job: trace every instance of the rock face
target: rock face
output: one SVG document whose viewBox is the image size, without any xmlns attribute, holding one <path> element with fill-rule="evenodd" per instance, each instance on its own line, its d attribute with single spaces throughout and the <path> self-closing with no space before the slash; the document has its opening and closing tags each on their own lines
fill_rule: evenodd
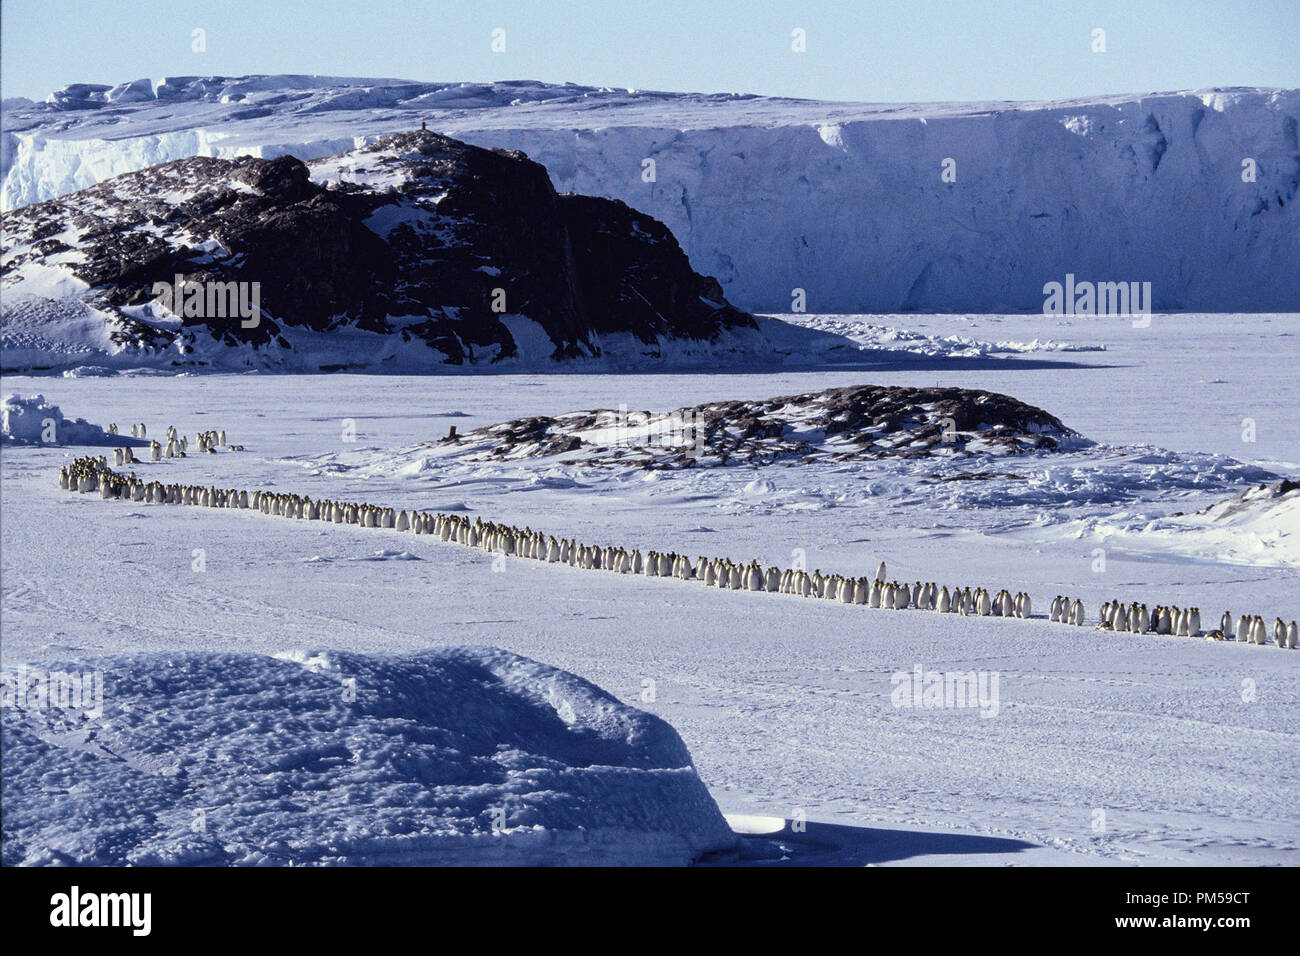
<svg viewBox="0 0 1300 956">
<path fill-rule="evenodd" d="M 76 278 L 81 301 L 106 315 L 108 337 L 116 348 L 202 365 L 221 346 L 292 352 L 294 330 L 364 332 L 435 350 L 426 361 L 463 365 L 518 357 L 524 344 L 555 359 L 601 356 L 601 336 L 627 335 L 651 351 L 673 340 L 715 341 L 725 333 L 756 329 L 754 319 L 727 303 L 716 280 L 697 275 L 666 226 L 618 201 L 556 194 L 545 169 L 518 152 L 482 149 L 430 132 L 396 134 L 361 148 L 307 164 L 287 155 L 274 159 L 196 157 L 155 166 L 7 214 L 2 276 L 7 294 L 29 291 L 54 270 Z M 158 283 L 173 284 L 177 276 L 210 289 L 216 283 L 243 283 L 244 304 L 259 306 L 256 323 L 232 306 L 222 314 L 209 303 L 195 313 L 160 299 Z"/>
<path fill-rule="evenodd" d="M 554 417 L 535 416 L 485 427 L 437 444 L 468 460 L 495 460 L 564 455 L 566 462 L 620 467 L 665 468 L 702 467 L 733 464 L 764 465 L 815 460 L 844 461 L 889 457 L 988 456 L 1059 450 L 1064 442 L 1087 442 L 1046 411 L 1003 394 L 959 388 L 861 385 L 756 401 L 721 401 L 659 414 L 606 410 L 576 412 Z"/>
</svg>

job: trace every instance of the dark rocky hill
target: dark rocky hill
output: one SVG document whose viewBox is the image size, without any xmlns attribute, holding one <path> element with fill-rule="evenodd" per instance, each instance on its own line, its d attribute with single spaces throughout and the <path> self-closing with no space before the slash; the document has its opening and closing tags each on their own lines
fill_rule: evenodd
<svg viewBox="0 0 1300 956">
<path fill-rule="evenodd" d="M 600 356 L 609 342 L 656 357 L 667 342 L 715 343 L 728 336 L 757 337 L 755 319 L 727 303 L 716 280 L 696 274 L 666 226 L 616 200 L 556 194 L 545 169 L 519 152 L 481 149 L 430 131 L 392 135 L 367 146 L 307 164 L 287 155 L 275 159 L 194 157 L 148 168 L 6 214 L 1 276 L 7 300 L 47 297 L 51 275 L 75 276 L 73 293 L 62 283 L 57 291 L 102 314 L 112 349 L 130 355 L 165 359 L 172 364 L 220 364 L 222 348 L 240 349 L 310 368 L 313 357 L 284 358 L 297 350 L 319 353 L 321 366 L 350 364 L 347 356 L 318 348 L 322 336 L 293 333 L 358 333 L 390 340 L 381 351 L 411 363 L 411 348 L 428 346 L 427 364 L 490 364 L 522 355 L 559 360 Z M 206 290 L 173 303 L 160 296 L 160 282 L 176 288 L 177 276 Z M 242 282 L 242 313 L 223 290 Z M 15 321 L 34 314 L 14 305 Z"/>
</svg>

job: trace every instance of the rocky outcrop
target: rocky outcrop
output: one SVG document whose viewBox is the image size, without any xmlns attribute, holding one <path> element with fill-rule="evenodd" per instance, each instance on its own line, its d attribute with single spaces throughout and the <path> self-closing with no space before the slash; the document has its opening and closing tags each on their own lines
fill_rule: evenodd
<svg viewBox="0 0 1300 956">
<path fill-rule="evenodd" d="M 654 469 L 742 464 L 761 465 L 819 460 L 842 461 L 892 457 L 919 458 L 993 456 L 1062 449 L 1063 442 L 1087 442 L 1046 411 L 1003 394 L 962 388 L 861 385 L 756 401 L 720 401 L 657 414 L 607 409 L 575 412 L 559 416 L 534 416 L 489 426 L 436 443 L 467 460 L 501 460 L 561 455 L 570 463 Z"/>
<path fill-rule="evenodd" d="M 618 201 L 556 194 L 545 169 L 518 152 L 482 149 L 428 131 L 392 135 L 365 147 L 306 164 L 292 157 L 179 160 L 118 177 L 74 194 L 25 207 L 5 216 L 5 246 L 0 274 L 7 294 L 45 290 L 51 271 L 77 279 L 79 298 L 103 314 L 115 347 L 146 356 L 169 355 L 174 364 L 203 363 L 223 347 L 292 353 L 294 332 L 360 332 L 393 339 L 398 348 L 427 345 L 429 364 L 500 363 L 543 341 L 552 360 L 602 356 L 602 338 L 628 336 L 650 352 L 677 339 L 711 343 L 727 333 L 756 329 L 754 319 L 727 303 L 716 280 L 696 274 L 666 226 Z M 204 301 L 192 311 L 160 296 L 160 283 L 177 288 L 176 277 L 207 290 L 235 282 L 257 316 Z"/>
</svg>

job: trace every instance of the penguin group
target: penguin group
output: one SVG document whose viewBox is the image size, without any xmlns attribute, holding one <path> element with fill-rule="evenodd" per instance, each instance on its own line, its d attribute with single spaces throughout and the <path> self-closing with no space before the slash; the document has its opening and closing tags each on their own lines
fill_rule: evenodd
<svg viewBox="0 0 1300 956">
<path fill-rule="evenodd" d="M 1051 603 L 1049 613 L 1049 620 L 1055 623 L 1061 623 L 1076 626 L 1084 626 L 1086 615 L 1083 601 L 1077 598 L 1072 599 L 1067 596 L 1057 595 Z"/>
<path fill-rule="evenodd" d="M 104 458 L 83 457 L 60 469 L 60 488 L 77 493 L 100 492 L 102 498 L 154 503 L 257 510 L 269 515 L 433 535 L 439 539 L 504 555 L 593 570 L 695 581 L 722 589 L 768 592 L 892 610 L 914 609 L 968 616 L 1031 618 L 1033 605 L 1028 593 L 926 582 L 889 580 L 885 562 L 881 560 L 873 576 L 856 577 L 763 566 L 756 560 L 743 565 L 728 558 L 690 557 L 680 553 L 585 544 L 534 530 L 475 518 L 386 507 L 279 492 L 164 483 L 112 472 Z M 1189 636 L 1200 636 L 1199 608 L 1158 607 L 1109 601 L 1102 604 L 1098 629 Z M 1220 630 L 1205 635 L 1211 639 L 1267 644 L 1268 630 L 1262 617 L 1242 615 L 1233 631 L 1231 615 L 1225 612 Z M 1080 627 L 1085 623 L 1084 602 L 1059 595 L 1051 602 L 1049 620 Z M 1273 627 L 1275 645 L 1296 648 L 1298 626 L 1277 619 Z M 197 446 L 209 450 L 225 438 L 221 432 L 201 433 Z M 177 441 L 169 428 L 169 445 Z"/>
<path fill-rule="evenodd" d="M 1230 612 L 1225 611 L 1221 619 L 1220 628 L 1210 632 L 1205 636 L 1210 640 L 1234 640 L 1238 642 L 1263 645 L 1268 643 L 1269 632 L 1265 619 L 1258 615 L 1241 615 L 1237 618 L 1235 630 Z M 1273 623 L 1273 642 L 1276 646 L 1296 649 L 1300 644 L 1300 634 L 1295 619 L 1288 624 L 1279 617 Z"/>
<path fill-rule="evenodd" d="M 166 433 L 166 444 L 153 439 L 149 443 L 150 459 L 154 461 L 186 457 L 190 444 L 188 438 L 178 432 L 175 426 L 168 426 Z M 225 430 L 209 430 L 197 433 L 195 440 L 195 445 L 200 453 L 215 453 L 220 448 L 230 451 L 245 451 L 244 446 L 227 444 Z M 137 461 L 130 447 L 114 449 L 115 464 L 119 466 L 133 464 Z M 132 437 L 143 438 L 147 435 L 146 426 L 143 423 L 132 425 Z M 118 435 L 118 426 L 114 423 L 107 426 L 107 434 Z"/>
<path fill-rule="evenodd" d="M 225 430 L 209 430 L 197 433 L 196 438 L 196 446 L 200 453 L 214 453 L 219 449 L 223 448 L 228 451 L 243 451 L 244 447 L 240 445 L 228 445 Z"/>
</svg>

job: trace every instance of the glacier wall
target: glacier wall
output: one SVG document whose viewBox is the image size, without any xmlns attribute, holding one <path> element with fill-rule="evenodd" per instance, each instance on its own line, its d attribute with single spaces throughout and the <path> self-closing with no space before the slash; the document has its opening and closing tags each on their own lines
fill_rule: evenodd
<svg viewBox="0 0 1300 956">
<path fill-rule="evenodd" d="M 757 311 L 790 311 L 798 288 L 809 312 L 1039 311 L 1052 281 L 1150 282 L 1156 311 L 1300 311 L 1300 91 L 1238 89 L 1039 104 L 931 104 L 888 107 L 728 96 L 712 97 L 527 84 L 427 84 L 294 78 L 292 85 L 267 77 L 218 82 L 208 77 L 195 95 L 173 80 L 166 100 L 112 104 L 113 123 L 85 87 L 50 104 L 7 104 L 3 157 L 5 208 L 57 195 L 142 166 L 194 154 L 322 157 L 427 119 L 431 127 L 479 145 L 521 149 L 548 168 L 558 189 L 617 198 L 664 221 L 681 241 L 697 270 L 718 277 L 732 302 Z"/>
</svg>

